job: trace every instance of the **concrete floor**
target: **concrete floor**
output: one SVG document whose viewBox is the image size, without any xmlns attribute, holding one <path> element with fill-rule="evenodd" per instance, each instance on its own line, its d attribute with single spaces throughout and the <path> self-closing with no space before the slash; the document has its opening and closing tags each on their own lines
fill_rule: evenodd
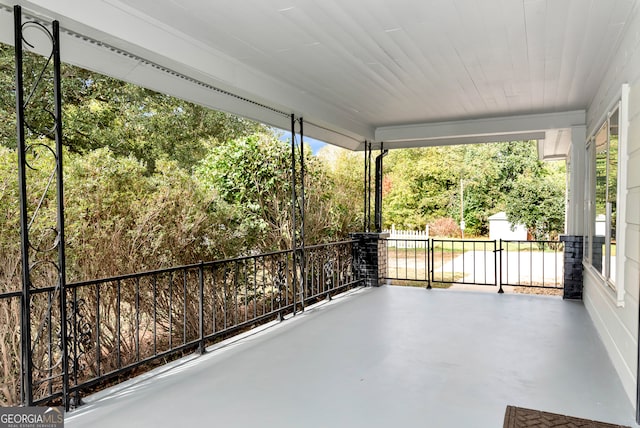
<svg viewBox="0 0 640 428">
<path fill-rule="evenodd" d="M 211 426 L 222 427 L 403 427 L 407 426 L 501 428 L 507 404 L 634 426 L 634 411 L 582 304 L 544 296 L 511 295 L 387 286 L 358 292 L 313 309 L 259 333 L 118 390 L 104 392 L 88 404 L 66 416 L 66 428 Z"/>
</svg>

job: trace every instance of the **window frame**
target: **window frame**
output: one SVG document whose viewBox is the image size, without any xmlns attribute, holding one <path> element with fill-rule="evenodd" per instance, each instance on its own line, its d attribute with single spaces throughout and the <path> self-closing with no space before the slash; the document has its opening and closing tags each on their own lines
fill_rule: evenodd
<svg viewBox="0 0 640 428">
<path fill-rule="evenodd" d="M 587 164 L 585 179 L 587 190 L 585 197 L 585 235 L 583 251 L 583 260 L 608 288 L 615 292 L 619 289 L 618 284 L 620 275 L 618 259 L 620 255 L 617 246 L 620 227 L 615 228 L 616 234 L 612 236 L 612 222 L 613 216 L 610 192 L 613 180 L 610 169 L 611 164 L 610 157 L 612 134 L 611 135 L 612 118 L 617 118 L 617 143 L 616 190 L 613 196 L 616 205 L 616 226 L 619 226 L 617 216 L 620 211 L 621 189 L 621 158 L 620 154 L 621 142 L 622 102 L 618 101 L 607 114 L 605 119 L 596 129 L 592 136 L 587 140 L 585 160 Z M 596 235 L 597 230 L 596 223 L 598 208 L 598 191 L 604 191 L 605 221 L 605 235 Z M 598 182 L 597 166 L 598 156 L 602 153 L 606 153 L 605 164 L 605 180 L 603 184 Z M 598 244 L 594 237 L 604 238 L 602 254 L 602 260 L 594 261 L 594 246 Z M 606 135 L 606 142 L 603 150 L 598 150 L 602 145 L 601 138 L 604 131 Z M 613 256 L 614 247 L 617 255 Z M 612 276 L 612 266 L 615 272 Z"/>
</svg>

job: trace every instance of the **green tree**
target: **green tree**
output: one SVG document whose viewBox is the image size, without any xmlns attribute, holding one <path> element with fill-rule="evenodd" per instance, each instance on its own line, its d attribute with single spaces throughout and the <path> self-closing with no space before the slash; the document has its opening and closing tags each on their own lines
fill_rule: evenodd
<svg viewBox="0 0 640 428">
<path fill-rule="evenodd" d="M 323 164 L 318 167 L 327 174 L 331 184 L 327 198 L 331 201 L 332 217 L 336 219 L 335 228 L 335 237 L 345 237 L 347 233 L 362 230 L 363 226 L 363 169 L 364 156 L 362 152 L 355 152 L 331 145 L 327 145 L 318 152 L 317 157 Z"/>
<path fill-rule="evenodd" d="M 272 134 L 259 133 L 249 137 L 236 139 L 212 149 L 209 154 L 195 169 L 195 176 L 209 192 L 218 192 L 222 199 L 243 213 L 240 228 L 252 231 L 248 235 L 248 248 L 257 248 L 264 251 L 291 248 L 291 151 L 289 143 L 281 141 Z M 307 244 L 315 244 L 345 237 L 356 218 L 348 204 L 341 205 L 333 198 L 340 192 L 321 161 L 305 147 L 305 235 Z"/>
<path fill-rule="evenodd" d="M 154 170 L 157 161 L 163 159 L 174 160 L 182 168 L 189 169 L 205 156 L 209 148 L 232 138 L 250 135 L 258 131 L 265 131 L 266 127 L 255 122 L 210 109 L 64 63 L 60 71 L 62 75 L 64 143 L 71 152 L 82 153 L 108 146 L 113 154 L 126 157 L 132 155 L 143 162 L 149 172 Z M 0 44 L 0 139 L 0 144 L 10 148 L 16 146 L 15 113 L 14 52 L 13 46 Z M 51 91 L 51 82 L 45 78 L 27 110 L 28 138 L 35 138 L 36 131 L 51 130 L 51 117 L 45 110 L 53 111 L 47 91 Z M 44 64 L 44 58 L 27 53 L 24 63 L 26 87 L 34 82 Z"/>
<path fill-rule="evenodd" d="M 453 188 L 457 186 L 459 174 L 453 173 L 450 169 L 452 154 L 449 147 L 435 147 L 424 149 L 411 149 L 392 151 L 385 160 L 385 168 L 387 172 L 389 189 L 383 200 L 383 216 L 384 222 L 387 227 L 393 224 L 400 228 L 421 229 L 432 220 L 445 216 L 451 211 L 453 202 L 452 197 Z"/>
<path fill-rule="evenodd" d="M 547 197 L 550 206 L 563 206 L 564 176 L 560 173 L 551 173 L 553 167 L 538 160 L 535 141 L 500 143 L 438 147 L 392 151 L 385 165 L 390 187 L 383 201 L 383 217 L 387 228 L 392 224 L 402 228 L 419 229 L 439 218 L 451 218 L 459 223 L 461 214 L 461 202 L 464 207 L 465 233 L 471 235 L 486 235 L 488 231 L 488 217 L 499 211 L 506 211 L 515 216 L 515 211 L 509 208 L 517 198 L 522 198 L 526 189 L 532 192 L 541 191 L 539 184 L 545 176 L 549 185 L 553 184 L 559 191 L 542 193 L 542 197 Z M 562 232 L 563 221 L 557 221 L 559 210 L 535 210 L 539 224 L 549 224 L 547 234 Z M 540 227 L 528 222 L 532 230 Z"/>
<path fill-rule="evenodd" d="M 565 214 L 564 198 L 565 194 L 564 180 L 565 174 L 564 167 L 559 165 L 546 167 L 544 172 L 537 175 L 531 174 L 521 175 L 515 182 L 511 192 L 507 195 L 505 211 L 510 222 L 524 224 L 536 240 L 556 239 L 559 234 L 564 230 Z"/>
<path fill-rule="evenodd" d="M 208 192 L 217 192 L 224 201 L 237 207 L 243 214 L 240 227 L 250 230 L 248 247 L 259 246 L 277 250 L 289 247 L 290 198 L 291 194 L 288 152 L 285 144 L 274 140 L 268 135 L 260 134 L 244 139 L 235 139 L 212 149 L 207 156 L 195 169 L 195 175 Z"/>
<path fill-rule="evenodd" d="M 0 43 L 0 145 L 8 147 L 15 147 L 16 133 L 15 124 L 16 120 L 15 109 L 15 84 L 13 78 L 15 71 L 13 52 L 13 48 Z"/>
</svg>

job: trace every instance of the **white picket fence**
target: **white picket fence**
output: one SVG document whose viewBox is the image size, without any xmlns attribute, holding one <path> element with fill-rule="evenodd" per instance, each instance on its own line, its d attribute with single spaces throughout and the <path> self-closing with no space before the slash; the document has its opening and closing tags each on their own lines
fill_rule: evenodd
<svg viewBox="0 0 640 428">
<path fill-rule="evenodd" d="M 428 247 L 429 231 L 428 225 L 425 230 L 414 231 L 408 230 L 397 230 L 393 225 L 391 230 L 384 230 L 383 232 L 389 233 L 388 242 L 388 246 L 398 248 L 424 248 Z"/>
</svg>

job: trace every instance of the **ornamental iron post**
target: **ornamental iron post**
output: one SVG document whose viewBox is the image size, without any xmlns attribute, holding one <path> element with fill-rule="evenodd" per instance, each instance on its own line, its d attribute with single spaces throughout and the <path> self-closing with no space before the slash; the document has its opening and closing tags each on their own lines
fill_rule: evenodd
<svg viewBox="0 0 640 428">
<path fill-rule="evenodd" d="M 304 122 L 303 117 L 299 118 L 300 150 L 300 199 L 299 203 L 300 219 L 300 239 L 299 262 L 302 279 L 301 283 L 302 289 L 302 308 L 304 311 L 305 302 L 307 295 L 307 269 L 306 265 L 305 238 L 305 172 L 304 149 Z"/>
<path fill-rule="evenodd" d="M 296 159 L 295 136 L 295 115 L 291 113 L 291 223 L 292 227 L 291 232 L 292 263 L 292 287 L 293 309 L 293 316 L 296 312 L 297 276 L 297 265 L 296 261 L 297 245 L 297 235 L 296 212 L 297 199 L 296 188 Z"/>
<path fill-rule="evenodd" d="M 304 236 L 305 216 L 305 199 L 304 182 L 305 176 L 303 134 L 303 118 L 297 119 L 292 113 L 291 118 L 291 198 L 292 202 L 291 213 L 291 222 L 292 226 L 291 237 L 292 257 L 293 261 L 292 272 L 293 314 L 296 314 L 298 302 L 299 302 L 303 311 L 304 309 L 306 293 L 305 289 L 306 285 L 305 256 L 304 250 L 305 240 Z M 300 146 L 298 152 L 296 141 L 296 123 L 299 123 L 300 135 Z M 296 156 L 300 155 L 300 174 L 298 175 Z M 297 299 L 299 285 L 301 289 L 300 303 Z"/>
<path fill-rule="evenodd" d="M 375 162 L 375 208 L 374 212 L 375 218 L 374 220 L 375 224 L 375 232 L 380 233 L 382 232 L 382 195 L 383 173 L 383 158 L 388 154 L 388 150 L 383 150 L 383 143 L 381 143 L 380 150 L 380 154 L 376 157 Z"/>
<path fill-rule="evenodd" d="M 366 140 L 364 143 L 364 154 L 363 183 L 363 232 L 367 232 L 367 174 L 368 170 L 367 153 L 368 142 Z"/>
<path fill-rule="evenodd" d="M 59 25 L 58 21 L 53 21 L 51 26 L 35 20 L 23 22 L 21 6 L 14 6 L 15 86 L 21 245 L 22 308 L 21 319 L 22 404 L 29 407 L 48 394 L 61 396 L 64 407 L 69 408 L 69 374 L 67 318 L 64 212 L 63 149 Z M 36 189 L 31 183 L 30 174 L 46 172 L 49 176 L 44 189 Z M 27 54 L 25 50 L 47 51 L 46 47 L 39 46 L 43 35 L 51 47 L 43 58 Z M 49 219 L 41 212 L 54 203 L 56 218 L 54 225 L 45 224 Z M 36 350 L 46 349 L 47 358 L 34 363 L 33 356 Z M 58 318 L 54 337 L 54 316 L 57 312 Z M 46 303 L 37 299 L 46 296 Z"/>
<path fill-rule="evenodd" d="M 26 186 L 26 164 L 25 157 L 26 151 L 24 117 L 23 60 L 22 37 L 22 16 L 20 6 L 14 6 L 14 26 L 15 64 L 16 74 L 15 78 L 16 94 L 16 115 L 19 189 L 20 221 L 21 243 L 21 273 L 22 277 L 21 320 L 21 396 L 23 405 L 28 406 L 33 404 L 31 359 L 30 350 L 31 346 L 30 317 L 30 296 L 29 292 L 31 287 L 29 263 L 29 239 Z"/>
<path fill-rule="evenodd" d="M 363 191 L 364 199 L 364 225 L 363 232 L 370 232 L 371 222 L 370 214 L 371 208 L 371 166 L 372 144 L 371 142 L 365 141 L 364 145 L 365 149 L 364 158 L 364 187 Z"/>
</svg>

